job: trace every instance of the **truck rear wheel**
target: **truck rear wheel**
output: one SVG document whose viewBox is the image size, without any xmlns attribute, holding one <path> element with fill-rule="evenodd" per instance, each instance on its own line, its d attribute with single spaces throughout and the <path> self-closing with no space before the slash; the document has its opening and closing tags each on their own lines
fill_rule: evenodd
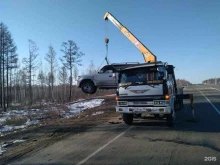
<svg viewBox="0 0 220 165">
<path fill-rule="evenodd" d="M 179 111 L 182 110 L 183 106 L 183 99 L 179 99 L 175 100 L 175 105 L 174 103 L 175 111 Z"/>
<path fill-rule="evenodd" d="M 134 114 L 134 118 L 140 118 L 142 114 Z"/>
<path fill-rule="evenodd" d="M 133 123 L 133 114 L 123 114 L 123 120 L 125 124 L 130 125 Z"/>
<path fill-rule="evenodd" d="M 166 116 L 167 120 L 167 124 L 170 128 L 171 127 L 175 124 L 174 123 L 172 114 L 169 114 Z"/>
<path fill-rule="evenodd" d="M 97 88 L 92 81 L 88 80 L 88 81 L 83 82 L 81 86 L 82 91 L 87 94 L 94 94 L 96 92 Z"/>
<path fill-rule="evenodd" d="M 155 119 L 156 118 L 159 118 L 159 114 L 154 114 Z"/>
</svg>

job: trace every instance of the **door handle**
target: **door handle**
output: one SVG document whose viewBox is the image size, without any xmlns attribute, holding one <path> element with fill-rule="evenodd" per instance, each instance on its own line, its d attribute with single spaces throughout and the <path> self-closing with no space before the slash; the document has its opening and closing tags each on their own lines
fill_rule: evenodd
<svg viewBox="0 0 220 165">
<path fill-rule="evenodd" d="M 108 76 L 111 77 L 113 76 Z"/>
</svg>

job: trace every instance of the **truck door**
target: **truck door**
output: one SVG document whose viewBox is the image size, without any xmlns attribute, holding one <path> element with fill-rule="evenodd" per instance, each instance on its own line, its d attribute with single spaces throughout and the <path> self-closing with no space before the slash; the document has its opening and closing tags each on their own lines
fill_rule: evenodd
<svg viewBox="0 0 220 165">
<path fill-rule="evenodd" d="M 114 71 L 112 66 L 108 65 L 109 66 L 105 66 L 98 72 L 100 73 L 96 74 L 94 78 L 98 85 L 101 86 L 113 86 L 113 85 L 115 81 L 113 78 L 113 73 Z"/>
</svg>

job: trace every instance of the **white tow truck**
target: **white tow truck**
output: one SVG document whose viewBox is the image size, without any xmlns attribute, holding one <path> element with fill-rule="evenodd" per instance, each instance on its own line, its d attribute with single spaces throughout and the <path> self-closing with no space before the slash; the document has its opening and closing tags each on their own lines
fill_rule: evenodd
<svg viewBox="0 0 220 165">
<path fill-rule="evenodd" d="M 122 114 L 124 122 L 129 125 L 132 124 L 134 115 L 141 115 L 142 113 L 146 113 L 151 114 L 156 116 L 161 115 L 166 116 L 168 126 L 172 126 L 174 122 L 175 115 L 175 111 L 182 109 L 183 105 L 183 99 L 190 99 L 193 117 L 194 119 L 194 115 L 193 94 L 183 94 L 183 88 L 177 88 L 174 71 L 174 66 L 164 62 L 158 62 L 156 56 L 142 43 L 124 26 L 111 14 L 108 11 L 104 16 L 104 20 L 109 20 L 119 29 L 122 34 L 128 38 L 128 39 L 142 54 L 146 63 L 135 66 L 125 68 L 119 71 L 118 77 L 113 72 L 113 78 L 118 80 L 118 84 L 116 101 L 117 101 L 116 111 Z M 105 40 L 107 46 L 109 40 L 107 37 Z"/>
<path fill-rule="evenodd" d="M 141 64 L 137 66 L 124 69 L 119 72 L 119 77 L 118 81 L 119 85 L 117 89 L 117 93 L 116 102 L 117 100 L 116 112 L 123 114 L 123 119 L 126 124 L 132 124 L 134 115 L 141 115 L 142 113 L 155 115 L 165 115 L 167 119 L 167 124 L 172 127 L 173 123 L 173 120 L 175 116 L 175 111 L 178 105 L 180 109 L 182 105 L 182 99 L 177 97 L 176 97 L 178 92 L 177 90 L 174 72 L 173 70 L 174 68 L 173 66 L 166 63 L 161 62 L 149 63 Z"/>
</svg>

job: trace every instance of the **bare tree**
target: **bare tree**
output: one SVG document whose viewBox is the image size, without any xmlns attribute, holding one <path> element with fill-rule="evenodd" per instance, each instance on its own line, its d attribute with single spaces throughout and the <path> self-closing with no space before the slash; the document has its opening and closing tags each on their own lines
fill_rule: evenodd
<svg viewBox="0 0 220 165">
<path fill-rule="evenodd" d="M 14 88 L 15 92 L 15 94 L 18 90 L 19 89 L 20 89 L 19 94 L 20 92 L 20 98 L 19 96 L 18 102 L 22 102 L 26 103 L 27 93 L 27 74 L 25 70 L 25 68 L 24 68 L 20 70 L 19 70 L 16 75 L 17 75 L 16 78 L 16 83 L 17 91 L 16 88 Z M 15 101 L 16 103 L 16 98 Z"/>
<path fill-rule="evenodd" d="M 16 47 L 11 36 L 11 34 L 8 30 L 8 27 L 2 23 L 0 23 L 0 103 L 2 108 L 3 106 L 3 110 L 6 111 L 6 107 L 8 107 L 9 102 L 9 92 L 8 88 L 9 84 L 9 79 L 8 75 L 10 67 L 12 68 L 11 65 L 8 64 L 11 63 L 9 56 L 14 57 L 14 60 L 13 60 L 16 64 L 17 60 L 15 60 L 16 54 Z M 5 82 L 6 79 L 6 84 Z"/>
<path fill-rule="evenodd" d="M 55 67 L 57 67 L 56 58 L 56 53 L 53 47 L 53 46 L 50 45 L 49 48 L 49 50 L 45 57 L 45 59 L 48 63 L 50 68 L 49 76 L 48 74 L 49 80 L 49 92 L 50 90 L 49 94 L 50 96 L 48 97 L 52 98 L 53 101 L 54 99 L 54 75 Z"/>
<path fill-rule="evenodd" d="M 79 71 L 77 67 L 76 68 L 75 66 L 74 73 L 74 79 L 76 82 L 78 77 Z"/>
<path fill-rule="evenodd" d="M 88 74 L 93 74 L 97 72 L 96 69 L 95 65 L 92 59 L 90 62 L 90 64 L 87 70 Z"/>
<path fill-rule="evenodd" d="M 59 79 L 62 85 L 61 84 L 62 97 L 63 102 L 65 100 L 66 86 L 68 80 L 68 76 L 65 66 L 64 68 L 63 66 L 59 72 Z"/>
<path fill-rule="evenodd" d="M 72 85 L 73 71 L 76 67 L 76 65 L 81 65 L 81 57 L 85 54 L 81 52 L 79 52 L 79 48 L 74 41 L 70 40 L 67 42 L 63 42 L 61 51 L 64 53 L 63 58 L 61 61 L 63 63 L 64 67 L 68 69 L 70 72 L 70 80 L 69 87 L 70 85 L 69 94 L 69 101 L 71 101 L 72 97 Z"/>
<path fill-rule="evenodd" d="M 25 66 L 25 68 L 28 74 L 28 78 L 29 92 L 30 99 L 29 102 L 31 106 L 33 102 L 33 95 L 32 84 L 32 80 L 33 72 L 37 70 L 41 64 L 37 58 L 38 56 L 38 48 L 35 42 L 31 40 L 28 40 L 29 44 L 29 57 L 27 58 L 23 58 L 23 60 L 22 61 Z"/>
<path fill-rule="evenodd" d="M 11 34 L 10 36 L 9 34 L 7 42 L 8 41 L 6 57 L 6 84 L 7 100 L 6 98 L 7 102 L 7 107 L 8 107 L 12 100 L 11 99 L 12 95 L 11 90 L 12 86 L 11 82 L 12 70 L 18 67 L 18 54 L 16 52 L 17 48 L 14 43 L 12 37 L 11 39 Z M 10 79 L 10 87 L 9 86 L 9 77 Z M 10 89 L 10 93 L 9 90 L 9 88 Z"/>
<path fill-rule="evenodd" d="M 41 96 L 41 100 L 43 98 L 44 94 L 44 86 L 46 81 L 46 77 L 43 71 L 41 70 L 38 75 L 38 80 L 40 84 L 41 88 L 41 93 L 40 91 Z"/>
</svg>

